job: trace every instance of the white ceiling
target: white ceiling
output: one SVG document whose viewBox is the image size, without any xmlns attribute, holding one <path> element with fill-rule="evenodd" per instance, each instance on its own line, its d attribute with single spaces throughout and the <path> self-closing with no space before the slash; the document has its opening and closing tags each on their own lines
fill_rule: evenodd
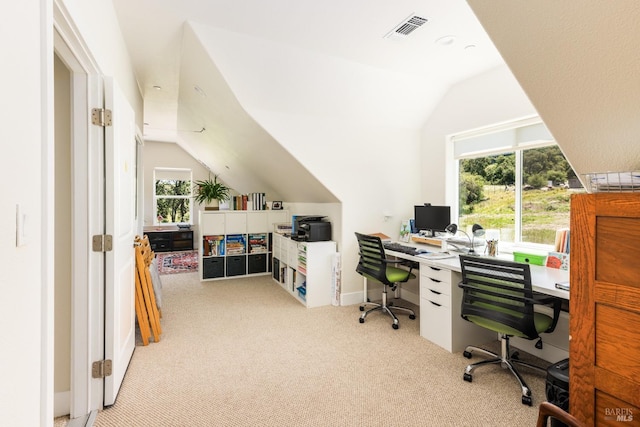
<svg viewBox="0 0 640 427">
<path fill-rule="evenodd" d="M 243 122 L 242 139 L 275 140 L 258 124 L 248 129 L 246 125 L 248 114 L 240 120 L 233 120 L 225 106 L 211 104 L 235 98 L 241 108 L 232 108 L 240 115 L 249 108 L 279 111 L 302 111 L 312 114 L 331 114 L 365 122 L 387 121 L 392 126 L 419 129 L 447 90 L 457 82 L 502 64 L 502 59 L 464 0 L 327 0 L 320 2 L 293 0 L 113 0 L 144 99 L 144 135 L 147 140 L 179 142 L 187 132 L 189 138 L 211 139 L 210 129 L 225 135 L 228 146 L 218 152 L 232 150 L 240 141 L 238 123 Z M 260 75 L 262 62 L 266 71 L 258 78 L 246 78 L 241 71 L 229 75 L 228 55 L 215 55 L 240 38 L 253 45 L 268 44 L 273 54 L 264 58 L 247 51 L 245 68 L 252 67 L 248 72 Z M 413 14 L 429 20 L 404 39 L 391 39 L 383 37 L 402 21 Z M 216 174 L 234 160 L 231 152 L 217 166 L 200 149 L 220 145 L 213 139 L 192 154 L 204 161 Z M 217 93 L 223 91 L 227 95 L 203 103 L 194 90 L 194 85 Z M 435 41 L 445 36 L 455 36 L 453 43 L 444 46 Z M 240 191 L 252 184 L 235 182 L 232 186 Z M 197 75 L 200 81 L 186 80 L 184 74 Z M 335 82 L 333 90 L 323 83 L 328 80 Z M 222 109 L 228 112 L 224 121 L 218 113 Z M 272 188 L 280 187 L 283 183 L 273 183 Z M 186 27 L 196 35 L 187 35 Z M 212 70 L 206 74 L 195 70 Z M 258 179 L 268 181 L 266 174 Z M 250 103 L 245 93 L 251 93 Z M 196 133 L 204 127 L 208 131 Z"/>
</svg>

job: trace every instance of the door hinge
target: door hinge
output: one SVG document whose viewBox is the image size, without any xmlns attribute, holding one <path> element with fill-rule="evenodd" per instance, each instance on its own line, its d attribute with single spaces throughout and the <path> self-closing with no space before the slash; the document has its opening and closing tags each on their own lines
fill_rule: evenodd
<svg viewBox="0 0 640 427">
<path fill-rule="evenodd" d="M 112 250 L 113 246 L 113 239 L 111 235 L 94 235 L 92 238 L 92 247 L 94 252 L 108 252 Z"/>
<path fill-rule="evenodd" d="M 112 125 L 112 114 L 111 110 L 100 108 L 92 108 L 92 124 L 95 125 L 105 127 Z"/>
<path fill-rule="evenodd" d="M 93 362 L 92 367 L 92 378 L 104 378 L 112 375 L 112 360 L 102 360 L 100 361 Z"/>
</svg>

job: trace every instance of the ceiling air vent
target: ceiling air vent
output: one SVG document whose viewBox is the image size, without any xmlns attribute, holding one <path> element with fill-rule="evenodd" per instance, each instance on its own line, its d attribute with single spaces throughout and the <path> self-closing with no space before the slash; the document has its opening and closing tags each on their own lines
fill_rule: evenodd
<svg viewBox="0 0 640 427">
<path fill-rule="evenodd" d="M 427 19 L 412 14 L 404 20 L 399 24 L 392 30 L 385 35 L 385 38 L 405 38 L 415 30 L 427 22 Z"/>
</svg>

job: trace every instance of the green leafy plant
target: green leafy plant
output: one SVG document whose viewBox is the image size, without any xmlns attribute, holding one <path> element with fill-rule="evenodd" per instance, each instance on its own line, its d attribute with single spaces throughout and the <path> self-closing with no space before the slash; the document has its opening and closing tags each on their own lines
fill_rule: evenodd
<svg viewBox="0 0 640 427">
<path fill-rule="evenodd" d="M 214 175 L 213 181 L 210 177 L 206 180 L 195 181 L 196 188 L 195 189 L 195 201 L 199 203 L 209 203 L 215 200 L 222 202 L 230 199 L 230 188 L 218 181 L 217 175 Z"/>
</svg>

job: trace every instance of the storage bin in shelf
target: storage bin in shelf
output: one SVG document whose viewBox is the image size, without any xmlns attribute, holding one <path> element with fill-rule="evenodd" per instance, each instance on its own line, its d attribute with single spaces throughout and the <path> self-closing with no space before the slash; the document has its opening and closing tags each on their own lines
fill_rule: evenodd
<svg viewBox="0 0 640 427">
<path fill-rule="evenodd" d="M 301 299 L 306 302 L 306 283 L 305 281 L 302 285 L 296 288 L 298 292 L 298 297 Z"/>
</svg>

